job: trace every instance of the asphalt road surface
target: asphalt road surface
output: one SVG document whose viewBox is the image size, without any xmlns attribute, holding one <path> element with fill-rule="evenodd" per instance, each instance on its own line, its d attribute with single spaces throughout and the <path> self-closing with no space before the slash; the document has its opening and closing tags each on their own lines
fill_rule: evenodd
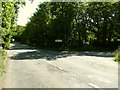
<svg viewBox="0 0 120 90">
<path fill-rule="evenodd" d="M 90 52 L 84 51 L 86 52 L 68 51 L 59 51 L 59 52 L 43 50 L 37 50 L 35 49 L 22 44 L 16 43 L 12 44 L 11 45 L 11 50 L 8 50 L 9 54 L 8 58 L 9 58 L 6 77 L 4 84 L 4 88 L 118 88 L 118 63 L 113 61 L 113 53 L 111 52 Z"/>
</svg>

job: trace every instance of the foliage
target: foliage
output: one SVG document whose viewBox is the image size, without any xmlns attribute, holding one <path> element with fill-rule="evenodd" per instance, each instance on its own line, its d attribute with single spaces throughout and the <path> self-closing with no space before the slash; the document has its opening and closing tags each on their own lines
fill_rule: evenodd
<svg viewBox="0 0 120 90">
<path fill-rule="evenodd" d="M 2 33 L 1 31 L 2 34 L 3 42 L 2 46 L 3 44 L 3 49 L 9 49 L 9 45 L 11 40 L 12 34 L 16 28 L 17 15 L 19 6 L 21 5 L 19 4 L 25 4 L 22 2 L 2 2 Z"/>
<path fill-rule="evenodd" d="M 4 74 L 6 66 L 6 62 L 7 58 L 6 59 L 7 55 L 6 51 L 5 51 L 1 49 L 0 50 L 0 76 L 2 76 Z"/>
<path fill-rule="evenodd" d="M 82 47 L 86 45 L 94 47 L 99 47 L 110 48 L 112 49 L 117 47 L 120 42 L 120 41 L 118 41 L 120 37 L 120 7 L 119 9 L 120 2 L 86 2 L 88 3 L 82 2 L 44 2 L 38 6 L 37 12 L 35 12 L 33 16 L 30 19 L 25 28 L 26 29 L 20 32 L 23 32 L 20 37 L 22 42 L 35 46 L 45 48 L 78 48 Z M 60 43 L 56 43 L 55 40 L 57 39 L 61 39 L 63 41 Z M 114 48 L 113 46 L 114 44 Z"/>
<path fill-rule="evenodd" d="M 3 75 L 5 72 L 7 61 L 7 52 L 5 50 L 4 51 L 0 45 L 0 77 L 3 76 Z M 1 42 L 1 37 L 0 39 L 0 44 Z"/>
<path fill-rule="evenodd" d="M 114 61 L 120 61 L 120 48 L 118 48 L 115 52 Z"/>
<path fill-rule="evenodd" d="M 21 38 L 19 38 L 23 36 L 21 36 L 25 29 L 25 26 L 23 26 L 17 25 L 16 29 L 13 33 L 13 38 L 18 41 L 21 41 Z"/>
</svg>

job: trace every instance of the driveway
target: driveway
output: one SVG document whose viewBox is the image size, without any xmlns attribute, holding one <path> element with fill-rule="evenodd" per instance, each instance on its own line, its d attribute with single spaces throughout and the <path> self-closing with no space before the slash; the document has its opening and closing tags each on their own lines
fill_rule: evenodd
<svg viewBox="0 0 120 90">
<path fill-rule="evenodd" d="M 9 54 L 8 58 L 9 58 L 7 70 L 6 79 L 4 83 L 4 88 L 118 88 L 118 63 L 113 61 L 113 56 L 114 56 L 113 52 L 90 52 L 84 51 L 86 52 L 70 51 L 72 52 L 66 51 L 61 51 L 57 52 L 53 51 L 41 50 L 34 49 L 25 45 L 18 43 L 12 43 L 11 46 L 11 50 L 8 50 Z"/>
</svg>

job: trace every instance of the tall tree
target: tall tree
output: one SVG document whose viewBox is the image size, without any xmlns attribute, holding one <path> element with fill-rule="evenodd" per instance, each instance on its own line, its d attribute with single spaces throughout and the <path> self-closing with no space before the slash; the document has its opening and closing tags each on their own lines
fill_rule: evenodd
<svg viewBox="0 0 120 90">
<path fill-rule="evenodd" d="M 26 30 L 24 32 L 22 36 L 25 40 L 22 41 L 26 42 L 30 44 L 33 44 L 40 47 L 80 47 L 85 45 L 100 46 L 104 47 L 110 45 L 112 46 L 112 43 L 117 45 L 118 39 L 119 37 L 120 39 L 120 21 L 119 23 L 120 17 L 120 10 L 119 8 L 120 2 L 95 2 L 86 2 L 88 3 L 83 2 L 77 3 L 79 2 L 49 2 L 45 2 L 41 4 L 40 3 L 39 7 L 32 17 L 31 16 L 30 20 L 26 26 Z M 59 44 L 55 42 L 55 39 L 62 39 L 63 42 L 60 44 L 59 42 Z"/>
<path fill-rule="evenodd" d="M 23 3 L 19 2 L 2 2 L 2 33 L 3 43 L 3 47 L 4 49 L 8 49 L 9 48 L 10 40 L 11 42 L 12 33 L 15 29 L 16 25 L 17 18 L 16 20 L 17 16 L 18 10 L 20 4 L 25 4 L 22 2 Z"/>
</svg>

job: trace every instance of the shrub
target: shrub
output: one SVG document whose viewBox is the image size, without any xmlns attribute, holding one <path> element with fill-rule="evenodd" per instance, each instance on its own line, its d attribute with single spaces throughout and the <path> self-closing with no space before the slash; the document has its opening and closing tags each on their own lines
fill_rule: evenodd
<svg viewBox="0 0 120 90">
<path fill-rule="evenodd" d="M 4 50 L 0 49 L 0 76 L 4 76 L 3 75 L 5 72 L 6 64 L 7 56 L 7 52 Z"/>
<path fill-rule="evenodd" d="M 114 61 L 120 61 L 120 46 L 115 52 Z"/>
</svg>

